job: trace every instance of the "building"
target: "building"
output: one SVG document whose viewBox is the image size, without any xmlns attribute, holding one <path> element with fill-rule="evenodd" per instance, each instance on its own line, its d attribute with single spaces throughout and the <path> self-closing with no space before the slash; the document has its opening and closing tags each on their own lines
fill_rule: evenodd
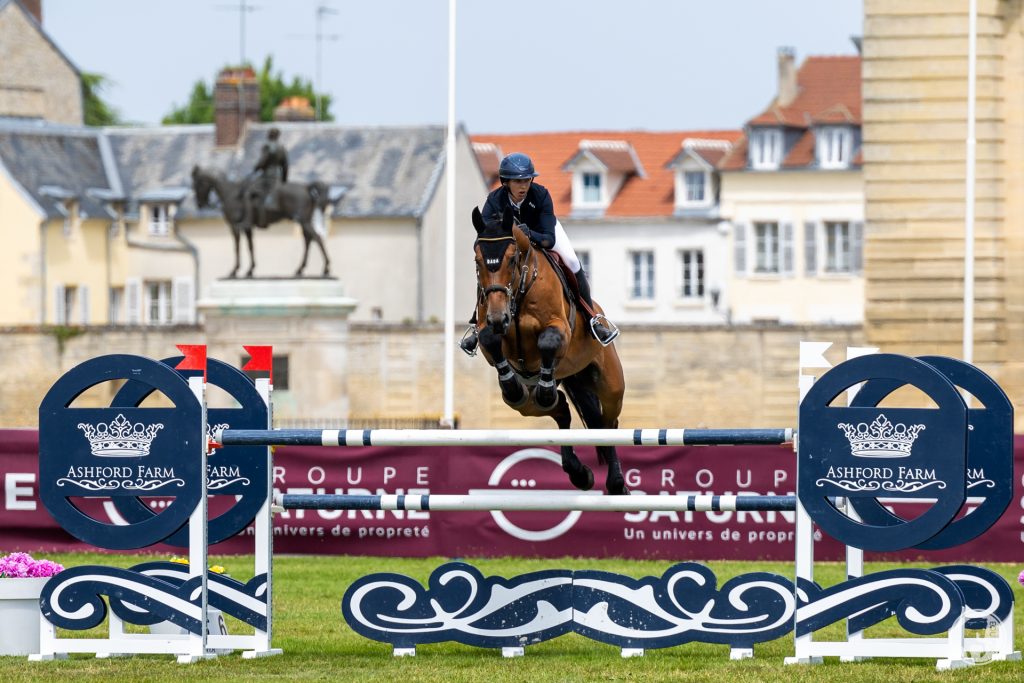
<svg viewBox="0 0 1024 683">
<path fill-rule="evenodd" d="M 863 321 L 864 282 L 863 275 L 863 185 L 861 141 L 861 60 L 859 56 L 810 56 L 797 70 L 793 50 L 783 49 L 778 52 L 778 94 L 769 106 L 746 123 L 743 136 L 718 164 L 721 180 L 721 213 L 730 223 L 731 266 L 725 306 L 735 322 L 773 321 L 787 323 L 859 323 Z"/>
<path fill-rule="evenodd" d="M 721 228 L 718 162 L 741 136 L 740 130 L 663 132 L 619 131 L 547 133 L 516 135 L 473 135 L 473 143 L 482 171 L 493 187 L 497 185 L 497 163 L 504 154 L 519 151 L 531 156 L 540 175 L 537 181 L 549 189 L 559 218 L 590 277 L 593 296 L 616 323 L 712 324 L 727 319 L 720 302 L 729 277 L 726 267 L 727 235 Z"/>
</svg>

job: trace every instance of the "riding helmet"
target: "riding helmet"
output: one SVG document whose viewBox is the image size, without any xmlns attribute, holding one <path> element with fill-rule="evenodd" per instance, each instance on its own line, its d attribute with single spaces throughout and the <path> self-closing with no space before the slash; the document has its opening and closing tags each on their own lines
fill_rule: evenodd
<svg viewBox="0 0 1024 683">
<path fill-rule="evenodd" d="M 516 152 L 506 155 L 501 161 L 499 167 L 499 177 L 502 179 L 524 179 L 537 177 L 532 160 L 525 154 Z"/>
</svg>

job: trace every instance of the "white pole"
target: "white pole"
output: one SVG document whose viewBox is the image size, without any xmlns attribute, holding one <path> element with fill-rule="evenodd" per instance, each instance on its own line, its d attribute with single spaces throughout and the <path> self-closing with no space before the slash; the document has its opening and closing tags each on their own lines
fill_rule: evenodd
<svg viewBox="0 0 1024 683">
<path fill-rule="evenodd" d="M 967 113 L 965 221 L 964 278 L 964 301 L 963 360 L 969 363 L 973 362 L 974 306 L 974 228 L 975 214 L 976 104 L 977 18 L 977 0 L 969 0 L 968 90 Z"/>
<path fill-rule="evenodd" d="M 454 427 L 454 407 L 453 403 L 454 383 L 454 290 L 455 286 L 454 263 L 456 167 L 455 66 L 456 0 L 449 0 L 448 61 L 448 111 L 446 153 L 446 214 L 445 237 L 445 302 L 444 325 L 444 402 L 442 425 L 448 427 Z"/>
</svg>

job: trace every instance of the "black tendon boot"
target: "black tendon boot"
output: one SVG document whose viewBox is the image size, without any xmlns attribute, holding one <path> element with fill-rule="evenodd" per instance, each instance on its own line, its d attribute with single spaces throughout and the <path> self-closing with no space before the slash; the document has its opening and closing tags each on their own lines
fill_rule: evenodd
<svg viewBox="0 0 1024 683">
<path fill-rule="evenodd" d="M 590 320 L 590 325 L 591 331 L 596 340 L 604 346 L 606 346 L 616 339 L 619 334 L 619 329 L 602 314 L 596 313 Z M 593 309 L 593 304 L 590 292 L 590 288 L 586 273 L 581 267 L 580 270 L 575 273 L 581 296 L 588 305 Z"/>
<path fill-rule="evenodd" d="M 477 322 L 477 313 L 475 307 L 469 322 L 469 327 L 463 336 L 460 342 L 460 348 L 468 355 L 472 357 L 476 355 L 478 343 L 478 335 L 476 326 Z"/>
</svg>

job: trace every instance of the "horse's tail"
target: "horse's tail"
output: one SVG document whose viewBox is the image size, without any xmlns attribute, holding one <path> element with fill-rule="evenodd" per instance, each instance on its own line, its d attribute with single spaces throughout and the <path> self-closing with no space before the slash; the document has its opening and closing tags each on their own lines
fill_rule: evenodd
<svg viewBox="0 0 1024 683">
<path fill-rule="evenodd" d="M 315 181 L 308 184 L 307 189 L 314 208 L 313 207 L 312 221 L 315 232 L 323 238 L 326 238 L 326 230 L 325 226 L 324 213 L 329 203 L 329 191 L 327 185 L 320 181 Z"/>
</svg>

